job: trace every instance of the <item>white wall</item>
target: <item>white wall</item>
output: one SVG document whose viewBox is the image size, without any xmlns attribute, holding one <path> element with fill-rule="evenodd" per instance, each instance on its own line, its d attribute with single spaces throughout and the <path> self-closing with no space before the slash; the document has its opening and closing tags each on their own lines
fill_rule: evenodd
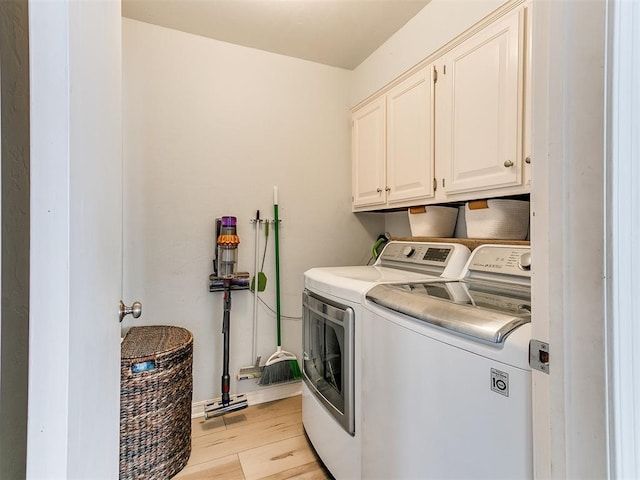
<svg viewBox="0 0 640 480">
<path fill-rule="evenodd" d="M 273 218 L 272 185 L 279 186 L 282 313 L 292 317 L 300 317 L 304 271 L 312 266 L 366 263 L 372 243 L 384 227 L 382 217 L 350 214 L 351 180 L 349 91 L 351 72 L 163 28 L 124 18 L 123 22 L 124 208 L 124 298 L 143 302 L 143 316 L 137 320 L 126 319 L 123 327 L 145 324 L 170 324 L 185 327 L 194 333 L 194 402 L 219 396 L 222 364 L 221 293 L 208 293 L 208 281 L 214 249 L 214 219 L 223 215 L 238 216 L 239 270 L 254 271 L 254 230 L 250 222 L 258 208 L 263 217 Z M 233 378 L 240 367 L 252 363 L 252 293 L 234 292 L 231 316 L 231 374 Z M 265 360 L 275 349 L 275 315 L 261 306 L 258 310 L 258 352 Z M 301 320 L 283 319 L 283 347 L 301 356 Z M 260 297 L 275 308 L 274 242 L 270 234 L 265 271 L 268 278 L 267 290 Z"/>
<path fill-rule="evenodd" d="M 389 232 L 394 237 L 410 237 L 411 233 L 410 224 L 406 210 L 401 212 L 385 213 L 385 232 Z"/>
<path fill-rule="evenodd" d="M 437 50 L 506 2 L 502 0 L 433 0 L 353 71 L 351 106 L 356 105 Z"/>
</svg>

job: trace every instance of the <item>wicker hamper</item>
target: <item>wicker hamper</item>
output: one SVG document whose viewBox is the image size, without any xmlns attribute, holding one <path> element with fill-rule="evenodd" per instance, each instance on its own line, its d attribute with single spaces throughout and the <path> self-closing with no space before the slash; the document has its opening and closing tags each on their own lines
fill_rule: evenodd
<svg viewBox="0 0 640 480">
<path fill-rule="evenodd" d="M 132 327 L 121 344 L 121 386 L 119 475 L 121 479 L 168 479 L 180 471 L 188 461 L 191 451 L 192 358 L 193 336 L 187 329 L 169 326 Z"/>
</svg>

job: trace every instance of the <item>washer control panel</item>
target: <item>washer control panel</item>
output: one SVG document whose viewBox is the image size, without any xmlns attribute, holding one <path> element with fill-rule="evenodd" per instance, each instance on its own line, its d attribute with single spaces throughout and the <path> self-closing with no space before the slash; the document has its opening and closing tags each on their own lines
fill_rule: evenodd
<svg viewBox="0 0 640 480">
<path fill-rule="evenodd" d="M 531 250 L 529 246 L 508 246 L 488 245 L 486 246 L 481 246 L 474 250 L 469 261 L 468 270 L 472 272 L 484 272 L 493 274 L 512 275 L 522 277 L 531 277 Z"/>
<path fill-rule="evenodd" d="M 416 242 L 410 241 L 394 241 L 388 242 L 374 266 L 386 267 L 416 272 L 432 276 L 452 278 L 459 277 L 470 255 L 470 250 L 465 246 L 459 243 Z"/>
<path fill-rule="evenodd" d="M 438 265 L 442 266 L 446 265 L 454 249 L 453 245 L 421 243 L 419 242 L 414 243 L 400 242 L 390 242 L 385 248 L 381 255 L 381 263 L 390 262 L 401 262 L 409 264 L 422 265 Z"/>
</svg>

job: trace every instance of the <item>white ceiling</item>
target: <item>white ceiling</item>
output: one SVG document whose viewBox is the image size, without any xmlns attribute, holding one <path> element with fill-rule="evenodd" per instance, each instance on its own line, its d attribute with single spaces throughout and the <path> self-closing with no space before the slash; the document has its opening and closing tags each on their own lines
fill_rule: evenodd
<svg viewBox="0 0 640 480">
<path fill-rule="evenodd" d="M 122 14 L 126 17 L 227 42 L 352 70 L 357 66 L 427 4 L 431 0 L 122 0 Z"/>
</svg>

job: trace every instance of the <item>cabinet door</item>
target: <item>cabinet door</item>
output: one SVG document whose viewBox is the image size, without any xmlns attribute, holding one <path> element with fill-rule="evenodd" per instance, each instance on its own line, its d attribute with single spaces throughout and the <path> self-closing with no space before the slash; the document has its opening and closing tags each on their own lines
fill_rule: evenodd
<svg viewBox="0 0 640 480">
<path fill-rule="evenodd" d="M 385 120 L 386 114 L 384 97 L 383 97 L 353 113 L 352 118 L 352 179 L 353 207 L 380 205 L 386 203 L 385 180 Z"/>
<path fill-rule="evenodd" d="M 433 84 L 432 75 L 433 67 L 429 66 L 413 75 L 393 89 L 387 95 L 387 161 L 386 178 L 387 200 L 388 204 L 414 199 L 429 198 L 433 197 L 434 162 L 433 147 Z"/>
<path fill-rule="evenodd" d="M 522 157 L 521 150 L 522 128 L 522 70 L 523 47 L 521 22 L 522 13 L 518 11 L 490 25 L 452 50 L 443 58 L 442 82 L 438 79 L 439 98 L 444 103 L 438 113 L 442 115 L 442 138 L 442 159 L 437 163 L 444 179 L 444 191 L 448 194 L 483 190 L 522 184 Z"/>
</svg>

